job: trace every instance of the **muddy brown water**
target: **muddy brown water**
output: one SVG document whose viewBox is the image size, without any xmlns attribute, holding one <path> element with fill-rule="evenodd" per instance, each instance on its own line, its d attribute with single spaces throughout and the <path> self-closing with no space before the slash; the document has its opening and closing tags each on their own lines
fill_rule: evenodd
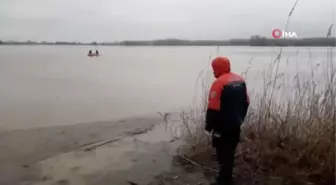
<svg viewBox="0 0 336 185">
<path fill-rule="evenodd" d="M 172 138 L 160 115 L 154 115 L 152 116 L 141 117 L 115 122 L 107 122 L 87 123 L 74 125 L 9 131 L 2 133 L 0 143 L 0 184 L 35 185 L 49 185 L 60 184 L 83 185 L 104 184 L 106 183 L 120 185 L 127 184 L 127 181 L 134 181 L 140 184 L 146 184 L 156 175 L 168 170 L 171 165 L 171 159 L 179 142 Z"/>
<path fill-rule="evenodd" d="M 96 49 L 89 46 L 0 46 L 0 130 L 65 125 L 91 122 L 116 120 L 158 112 L 165 112 L 177 111 L 198 103 L 199 97 L 194 95 L 200 91 L 195 84 L 201 70 L 210 68 L 209 58 L 218 55 L 228 56 L 232 63 L 232 70 L 238 73 L 245 72 L 248 68 L 248 86 L 250 90 L 254 89 L 258 90 L 261 85 L 261 72 L 276 58 L 280 48 L 276 47 L 218 47 L 105 47 L 101 46 L 97 47 L 102 56 L 92 58 L 86 56 L 89 49 Z M 283 60 L 280 66 L 281 70 L 293 74 L 298 70 L 302 72 L 308 71 L 310 67 L 319 63 L 323 64 L 326 60 L 326 48 L 298 48 L 290 47 L 283 50 Z"/>
<path fill-rule="evenodd" d="M 76 150 L 66 153 L 60 154 L 39 162 L 38 165 L 41 170 L 42 180 L 35 185 L 51 185 L 56 182 L 65 181 L 69 184 L 73 185 L 108 184 L 114 184 L 118 185 L 129 184 L 128 182 L 134 182 L 138 184 L 149 184 L 153 178 L 161 173 L 169 171 L 171 165 L 172 157 L 178 144 L 173 142 L 168 132 L 166 132 L 164 125 L 158 125 L 151 130 L 145 133 L 138 135 L 130 135 L 110 144 L 103 146 L 91 151 Z"/>
<path fill-rule="evenodd" d="M 80 184 L 87 185 L 101 184 L 122 185 L 129 181 L 136 182 L 140 185 L 149 183 L 153 177 L 170 169 L 172 156 L 178 144 L 165 129 L 162 116 L 157 112 L 177 112 L 199 104 L 200 86 L 195 85 L 200 71 L 209 68 L 209 57 L 219 54 L 229 56 L 232 62 L 232 68 L 237 74 L 249 70 L 247 83 L 250 89 L 260 89 L 261 73 L 276 57 L 279 48 L 239 47 L 198 47 L 99 47 L 101 57 L 90 58 L 85 55 L 90 47 L 78 46 L 74 47 L 52 46 L 0 46 L 0 170 L 0 185 L 76 185 Z M 280 66 L 280 70 L 289 73 L 288 80 L 298 70 L 305 74 L 315 64 L 323 65 L 326 60 L 326 48 L 285 48 L 284 59 Z M 178 113 L 174 116 L 179 117 Z"/>
</svg>

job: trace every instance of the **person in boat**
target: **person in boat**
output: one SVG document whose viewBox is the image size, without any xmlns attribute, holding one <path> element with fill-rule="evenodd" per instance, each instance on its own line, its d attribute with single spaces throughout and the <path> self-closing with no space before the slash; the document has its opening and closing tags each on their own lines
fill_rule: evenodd
<svg viewBox="0 0 336 185">
<path fill-rule="evenodd" d="M 89 53 L 87 54 L 91 55 L 92 54 L 92 50 L 89 50 Z"/>
<path fill-rule="evenodd" d="M 96 50 L 96 56 L 100 55 L 99 54 L 98 50 Z"/>
<path fill-rule="evenodd" d="M 213 73 L 216 79 L 213 83 L 210 89 L 207 109 L 205 130 L 210 134 L 212 134 L 212 145 L 216 150 L 217 157 L 220 168 L 215 182 L 210 185 L 232 185 L 232 174 L 235 152 L 240 136 L 241 126 L 245 118 L 250 102 L 247 92 L 246 84 L 243 78 L 231 71 L 230 62 L 228 58 L 224 57 L 216 57 L 212 62 Z"/>
</svg>

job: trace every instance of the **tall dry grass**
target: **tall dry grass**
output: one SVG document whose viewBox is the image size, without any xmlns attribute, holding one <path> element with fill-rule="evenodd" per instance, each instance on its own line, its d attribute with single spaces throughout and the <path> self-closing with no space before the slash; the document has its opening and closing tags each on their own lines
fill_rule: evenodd
<svg viewBox="0 0 336 185">
<path fill-rule="evenodd" d="M 308 64 L 310 64 L 309 76 L 305 75 L 308 71 L 300 72 L 300 64 L 297 63 L 297 73 L 292 77 L 279 70 L 281 64 L 285 62 L 282 56 L 283 48 L 281 47 L 277 57 L 263 73 L 262 90 L 250 95 L 251 103 L 248 113 L 242 128 L 241 141 L 237 149 L 234 173 L 236 180 L 242 184 L 290 184 L 297 185 L 302 184 L 335 185 L 335 135 L 336 113 L 336 68 L 334 48 L 327 48 L 327 60 L 322 62 L 324 67 L 321 74 L 316 72 L 323 66 L 315 62 L 310 51 Z M 182 125 L 179 136 L 184 138 L 185 142 L 180 151 L 182 158 L 207 170 L 216 171 L 217 167 L 213 149 L 210 144 L 210 138 L 205 134 L 204 125 L 208 94 L 208 90 L 211 83 L 210 74 L 203 71 L 199 78 L 199 85 L 203 90 L 201 96 L 197 96 L 201 100 L 199 105 L 181 113 Z M 299 0 L 297 0 L 288 15 L 285 31 L 287 30 L 290 19 Z M 327 37 L 331 35 L 332 24 L 328 30 Z M 249 68 L 241 75 L 248 76 Z M 287 66 L 290 61 L 287 57 Z"/>
<path fill-rule="evenodd" d="M 288 85 L 285 80 L 286 75 L 282 73 L 274 75 L 276 65 L 272 64 L 266 71 L 263 79 L 264 88 L 250 97 L 252 102 L 243 126 L 240 143 L 237 149 L 235 175 L 239 182 L 250 184 L 308 184 L 327 185 L 335 184 L 335 135 L 336 113 L 336 68 L 333 48 L 328 48 L 324 72 L 322 76 L 316 73 L 321 66 L 311 61 L 310 76 L 303 75 L 298 71 L 290 81 L 294 82 Z M 210 81 L 207 74 L 200 81 L 201 86 L 204 90 L 201 98 L 202 100 L 198 107 L 181 113 L 182 123 L 182 133 L 185 143 L 180 151 L 182 155 L 207 168 L 217 169 L 213 150 L 210 144 L 210 138 L 205 134 L 204 124 L 208 93 Z"/>
<path fill-rule="evenodd" d="M 336 67 L 334 57 L 334 48 L 327 48 L 327 59 L 324 63 L 323 73 L 316 74 L 323 65 L 308 61 L 311 65 L 308 78 L 298 70 L 289 83 L 285 80 L 287 76 L 277 70 L 279 64 L 273 62 L 263 75 L 264 89 L 255 93 L 250 97 L 252 102 L 242 129 L 241 141 L 237 149 L 235 175 L 237 180 L 249 184 L 308 184 L 327 185 L 335 184 L 335 135 L 336 113 Z M 208 92 L 210 81 L 207 75 L 203 75 L 199 83 L 204 90 L 201 97 L 202 101 L 198 107 L 185 112 L 181 113 L 184 131 L 182 135 L 185 140 L 185 144 L 180 151 L 182 155 L 203 166 L 216 170 L 216 163 L 213 150 L 209 144 L 211 139 L 205 134 L 204 123 Z"/>
</svg>

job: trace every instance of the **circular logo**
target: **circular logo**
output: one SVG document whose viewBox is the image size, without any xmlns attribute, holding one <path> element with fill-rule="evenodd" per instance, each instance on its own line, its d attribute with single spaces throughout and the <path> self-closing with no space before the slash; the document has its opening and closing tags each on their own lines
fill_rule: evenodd
<svg viewBox="0 0 336 185">
<path fill-rule="evenodd" d="M 282 31 L 279 29 L 275 29 L 273 30 L 272 31 L 272 36 L 276 39 L 277 39 L 281 38 L 282 34 Z"/>
</svg>

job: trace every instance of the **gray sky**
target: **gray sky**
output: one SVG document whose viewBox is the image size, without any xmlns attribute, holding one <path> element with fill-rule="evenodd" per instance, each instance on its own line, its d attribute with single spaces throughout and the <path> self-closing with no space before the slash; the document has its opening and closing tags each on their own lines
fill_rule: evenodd
<svg viewBox="0 0 336 185">
<path fill-rule="evenodd" d="M 225 39 L 241 37 L 246 38 L 256 34 L 271 37 L 271 30 L 275 28 L 283 29 L 289 12 L 295 0 L 168 0 L 0 0 L 0 40 L 46 40 L 53 41 L 57 40 L 78 41 L 111 41 L 133 39 L 137 40 L 144 39 L 170 38 L 193 39 Z M 335 0 L 300 0 L 290 22 L 289 31 L 294 31 L 299 36 L 303 37 L 324 36 L 330 24 L 335 23 Z"/>
</svg>

